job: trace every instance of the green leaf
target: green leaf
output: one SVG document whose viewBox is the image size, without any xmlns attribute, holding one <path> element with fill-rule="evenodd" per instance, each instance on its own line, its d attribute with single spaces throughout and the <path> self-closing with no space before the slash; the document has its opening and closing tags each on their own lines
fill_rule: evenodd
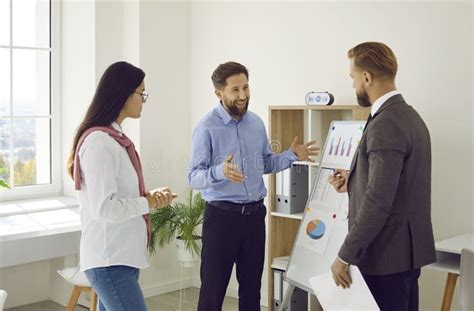
<svg viewBox="0 0 474 311">
<path fill-rule="evenodd" d="M 200 192 L 193 196 L 193 192 L 191 189 L 187 203 L 174 203 L 167 207 L 153 211 L 151 215 L 151 232 L 149 248 L 149 252 L 152 254 L 156 253 L 157 248 L 165 246 L 178 237 L 183 240 L 185 249 L 194 255 L 199 255 L 200 251 L 200 237 L 197 231 L 197 227 L 203 223 L 203 215 L 205 207 L 205 202 L 202 198 Z"/>
<path fill-rule="evenodd" d="M 0 180 L 0 188 L 3 188 L 1 187 L 5 188 L 10 189 L 9 185 L 4 181 L 1 179 Z"/>
</svg>

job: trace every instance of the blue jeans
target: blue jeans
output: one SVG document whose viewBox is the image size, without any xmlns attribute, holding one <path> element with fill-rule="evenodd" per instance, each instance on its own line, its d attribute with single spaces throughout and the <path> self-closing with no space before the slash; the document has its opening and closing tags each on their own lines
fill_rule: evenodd
<svg viewBox="0 0 474 311">
<path fill-rule="evenodd" d="M 99 311 L 146 311 L 147 309 L 141 289 L 138 282 L 139 276 L 139 269 L 127 266 L 120 265 L 116 266 L 93 268 L 85 271 L 86 276 L 92 286 L 98 295 L 99 303 Z"/>
</svg>

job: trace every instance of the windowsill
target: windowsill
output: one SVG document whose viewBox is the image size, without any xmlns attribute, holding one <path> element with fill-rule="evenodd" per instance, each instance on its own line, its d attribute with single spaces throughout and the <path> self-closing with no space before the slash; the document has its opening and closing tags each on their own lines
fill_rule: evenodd
<svg viewBox="0 0 474 311">
<path fill-rule="evenodd" d="M 81 227 L 78 203 L 74 198 L 62 196 L 58 197 L 12 201 L 5 203 L 0 203 L 0 268 L 74 254 L 78 253 Z"/>
<path fill-rule="evenodd" d="M 35 199 L 19 200 L 3 202 L 0 202 L 0 217 L 4 216 L 8 216 L 36 212 L 46 211 L 69 208 L 78 206 L 78 202 L 75 198 L 66 196 L 56 196 L 52 197 L 38 198 Z"/>
</svg>

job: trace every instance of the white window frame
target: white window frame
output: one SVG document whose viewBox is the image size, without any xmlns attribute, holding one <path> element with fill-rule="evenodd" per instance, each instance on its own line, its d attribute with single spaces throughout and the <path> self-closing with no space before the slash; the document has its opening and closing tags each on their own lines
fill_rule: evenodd
<svg viewBox="0 0 474 311">
<path fill-rule="evenodd" d="M 61 127 L 61 109 L 60 105 L 61 101 L 61 52 L 60 48 L 61 24 L 61 9 L 59 0 L 50 0 L 50 23 L 51 55 L 50 69 L 51 93 L 50 98 L 51 104 L 51 131 L 50 135 L 51 139 L 51 184 L 24 186 L 16 187 L 10 190 L 6 189 L 0 190 L 0 202 L 4 201 L 17 200 L 32 198 L 38 198 L 59 195 L 62 191 L 62 182 L 61 178 L 62 170 L 65 165 L 61 160 L 61 137 L 60 133 Z M 10 37 L 13 33 L 12 8 L 12 2 L 15 0 L 10 0 Z M 12 41 L 10 46 L 1 46 L 6 47 L 13 48 Z M 14 170 L 10 170 L 12 174 Z"/>
</svg>

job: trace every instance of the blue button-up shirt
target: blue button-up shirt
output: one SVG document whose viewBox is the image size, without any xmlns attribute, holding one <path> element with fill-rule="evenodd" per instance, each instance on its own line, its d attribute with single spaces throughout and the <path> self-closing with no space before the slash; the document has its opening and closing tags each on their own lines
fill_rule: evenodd
<svg viewBox="0 0 474 311">
<path fill-rule="evenodd" d="M 220 103 L 216 108 L 205 116 L 199 123 L 193 132 L 192 141 L 192 153 L 188 181 L 191 187 L 198 190 L 202 190 L 202 197 L 207 201 L 229 201 L 239 203 L 245 203 L 257 201 L 265 197 L 267 192 L 262 178 L 263 174 L 278 172 L 287 168 L 298 158 L 290 149 L 280 154 L 272 154 L 263 121 L 255 114 L 249 111 L 244 114 L 239 121 L 233 119 Z M 245 178 L 243 184 L 231 182 L 225 178 L 223 170 L 224 163 L 229 154 L 233 154 L 233 163 L 239 166 Z"/>
</svg>

